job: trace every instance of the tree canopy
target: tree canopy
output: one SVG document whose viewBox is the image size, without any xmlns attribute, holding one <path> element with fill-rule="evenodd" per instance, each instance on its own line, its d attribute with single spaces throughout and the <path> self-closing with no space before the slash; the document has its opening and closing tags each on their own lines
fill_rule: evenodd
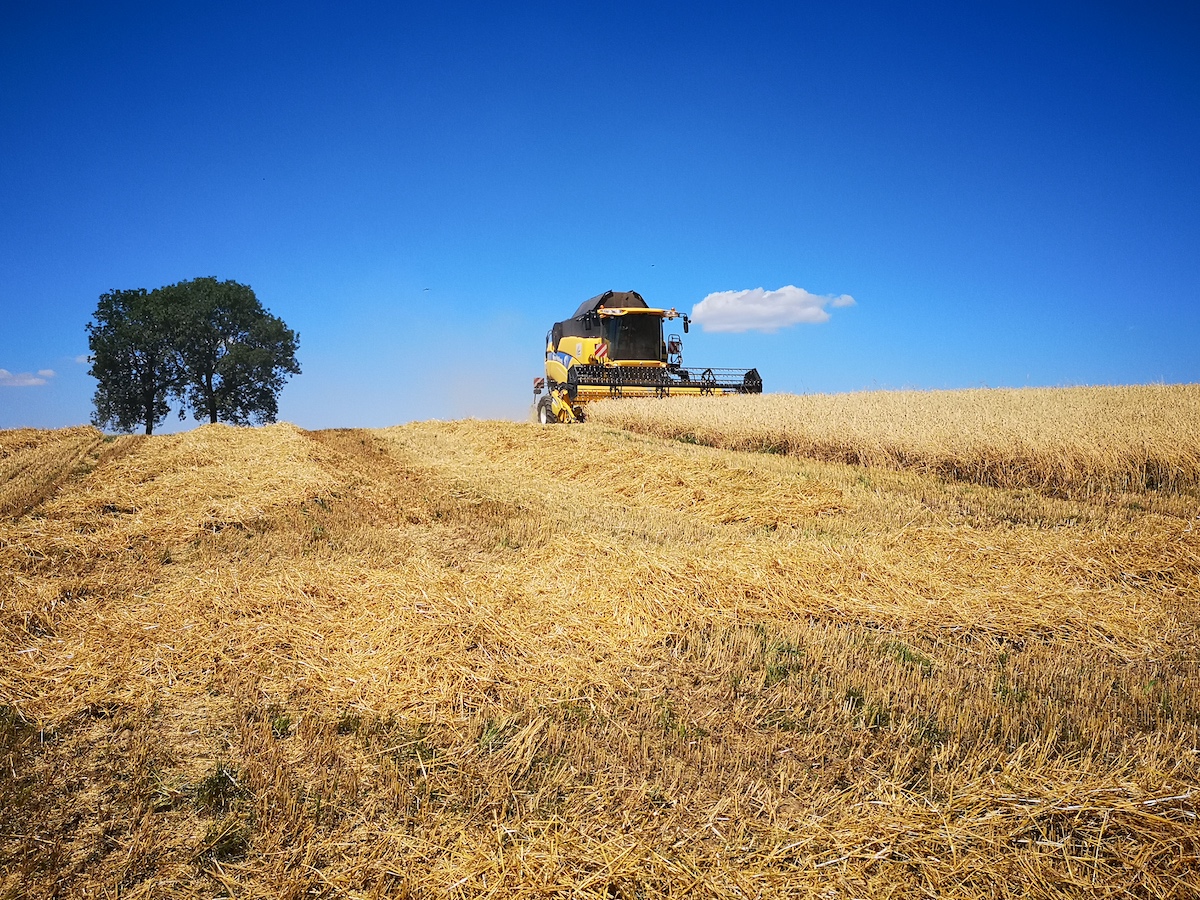
<svg viewBox="0 0 1200 900">
<path fill-rule="evenodd" d="M 266 312 L 250 287 L 231 281 L 220 282 L 211 277 L 182 282 L 160 289 L 179 317 L 177 347 L 183 375 L 180 394 L 197 420 L 207 417 L 210 422 L 226 421 L 238 424 L 275 421 L 278 395 L 289 375 L 301 373 L 295 357 L 297 337 L 280 319 Z"/>
<path fill-rule="evenodd" d="M 93 321 L 87 325 L 93 362 L 90 373 L 98 380 L 93 423 L 126 432 L 141 423 L 149 435 L 168 413 L 170 398 L 179 402 L 181 419 L 190 410 L 195 419 L 245 424 L 276 421 L 279 392 L 290 375 L 301 373 L 295 356 L 299 337 L 279 319 L 264 309 L 249 286 L 205 276 L 149 291 L 142 289 L 110 292 L 101 296 Z"/>
<path fill-rule="evenodd" d="M 179 385 L 181 372 L 178 352 L 175 347 L 175 326 L 171 310 L 160 292 L 133 289 L 112 291 L 101 296 L 92 322 L 87 324 L 92 365 L 88 373 L 99 381 L 94 397 L 93 423 L 100 427 L 110 426 L 120 431 L 130 431 L 141 423 L 148 435 L 169 413 L 167 398 Z"/>
</svg>

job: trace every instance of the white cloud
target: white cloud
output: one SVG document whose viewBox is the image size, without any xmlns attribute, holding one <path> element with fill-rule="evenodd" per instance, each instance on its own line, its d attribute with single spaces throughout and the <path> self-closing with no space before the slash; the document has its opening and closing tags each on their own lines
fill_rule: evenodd
<svg viewBox="0 0 1200 900">
<path fill-rule="evenodd" d="M 87 364 L 91 362 L 91 358 L 89 354 L 82 354 L 74 357 L 74 362 L 81 364 Z"/>
<path fill-rule="evenodd" d="M 12 373 L 5 369 L 0 368 L 0 386 L 13 387 L 25 387 L 43 385 L 47 383 L 47 378 L 54 377 L 55 373 L 51 370 L 40 370 L 37 374 L 25 373 Z"/>
<path fill-rule="evenodd" d="M 693 308 L 691 319 L 702 325 L 705 331 L 718 332 L 731 332 L 760 331 L 769 333 L 798 323 L 822 323 L 830 318 L 826 306 L 838 308 L 856 305 L 854 299 L 848 295 L 814 295 L 801 288 L 789 285 L 775 290 L 758 289 L 711 293 Z"/>
</svg>

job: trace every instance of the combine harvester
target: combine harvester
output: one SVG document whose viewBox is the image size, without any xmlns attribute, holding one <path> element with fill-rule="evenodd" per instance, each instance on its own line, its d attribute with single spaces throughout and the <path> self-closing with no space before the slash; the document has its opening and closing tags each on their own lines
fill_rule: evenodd
<svg viewBox="0 0 1200 900">
<path fill-rule="evenodd" d="M 606 292 L 582 303 L 571 318 L 556 323 L 547 335 L 545 377 L 534 378 L 534 394 L 538 421 L 544 424 L 583 421 L 587 403 L 602 399 L 627 397 L 716 396 L 728 394 L 761 394 L 762 381 L 757 369 L 684 368 L 682 361 L 683 341 L 678 333 L 663 337 L 663 321 L 682 318 L 683 332 L 688 333 L 689 318 L 673 309 L 651 308 L 637 292 Z"/>
</svg>

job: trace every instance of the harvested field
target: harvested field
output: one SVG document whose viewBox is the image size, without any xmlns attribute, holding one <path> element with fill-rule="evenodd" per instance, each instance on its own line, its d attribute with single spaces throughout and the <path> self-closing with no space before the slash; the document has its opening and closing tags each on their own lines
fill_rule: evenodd
<svg viewBox="0 0 1200 900">
<path fill-rule="evenodd" d="M 82 476 L 99 464 L 128 452 L 140 439 L 134 435 L 106 439 L 98 430 L 90 427 L 80 427 L 48 432 L 25 429 L 0 432 L 0 516 L 24 512 L 58 489 L 67 478 Z"/>
<path fill-rule="evenodd" d="M 0 465 L 23 485 L 0 522 L 0 897 L 940 897 L 1195 896 L 1200 888 L 1200 503 L 1184 490 L 1063 497 L 789 456 L 728 451 L 591 424 L 574 428 L 455 421 L 360 432 L 206 426 L 185 434 L 105 442 L 91 430 L 0 434 Z"/>
<path fill-rule="evenodd" d="M 1200 385 L 1148 385 L 1144 386 L 1047 389 L 991 389 L 956 391 L 885 391 L 857 394 L 795 396 L 780 394 L 723 398 L 717 406 L 705 398 L 677 398 L 669 404 L 638 400 L 594 404 L 589 410 L 592 421 L 643 433 L 728 449 L 780 453 L 866 466 L 911 470 L 996 487 L 1037 489 L 1063 496 L 1085 497 L 1098 493 L 1160 491 L 1200 495 Z"/>
</svg>

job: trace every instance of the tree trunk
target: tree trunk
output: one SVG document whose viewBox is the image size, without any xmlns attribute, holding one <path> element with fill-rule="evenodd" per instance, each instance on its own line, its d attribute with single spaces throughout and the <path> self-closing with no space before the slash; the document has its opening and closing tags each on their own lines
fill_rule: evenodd
<svg viewBox="0 0 1200 900">
<path fill-rule="evenodd" d="M 208 371 L 205 378 L 206 396 L 211 425 L 218 423 L 218 414 L 216 400 L 212 382 L 213 380 L 212 373 Z"/>
</svg>

